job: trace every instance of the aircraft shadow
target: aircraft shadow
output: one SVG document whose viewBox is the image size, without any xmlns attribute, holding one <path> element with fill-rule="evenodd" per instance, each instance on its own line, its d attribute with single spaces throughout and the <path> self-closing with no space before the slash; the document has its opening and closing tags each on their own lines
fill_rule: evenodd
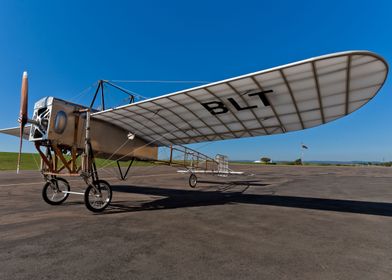
<svg viewBox="0 0 392 280">
<path fill-rule="evenodd" d="M 239 203 L 243 204 L 264 205 L 295 208 L 329 211 L 353 213 L 386 216 L 392 216 L 392 203 L 363 201 L 320 198 L 276 195 L 272 194 L 249 194 L 244 191 L 253 183 L 249 182 L 242 191 L 230 191 L 230 185 L 227 186 L 218 190 L 211 191 L 188 189 L 171 189 L 149 186 L 121 185 L 112 186 L 114 192 L 122 192 L 165 197 L 151 201 L 136 201 L 132 202 L 126 201 L 113 201 L 110 208 L 103 212 L 103 214 L 111 214 L 125 212 L 153 210 L 168 209 L 187 207 L 233 204 Z M 259 185 L 267 186 L 269 184 L 257 184 Z"/>
</svg>

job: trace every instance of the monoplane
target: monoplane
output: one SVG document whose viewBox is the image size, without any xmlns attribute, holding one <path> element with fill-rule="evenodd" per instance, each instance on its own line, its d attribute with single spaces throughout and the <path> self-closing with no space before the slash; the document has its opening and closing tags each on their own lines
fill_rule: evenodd
<svg viewBox="0 0 392 280">
<path fill-rule="evenodd" d="M 103 211 L 110 203 L 112 198 L 112 190 L 109 183 L 100 179 L 95 161 L 96 157 L 117 161 L 121 177 L 124 180 L 134 159 L 183 167 L 182 172 L 189 173 L 189 183 L 191 187 L 196 187 L 198 174 L 207 174 L 223 176 L 242 174 L 229 169 L 227 157 L 222 155 L 212 158 L 186 146 L 188 144 L 238 138 L 272 135 L 307 129 L 330 122 L 345 116 L 359 109 L 374 97 L 385 82 L 388 71 L 388 64 L 381 56 L 368 51 L 348 51 L 313 58 L 196 87 L 145 100 L 136 101 L 133 95 L 121 87 L 110 81 L 100 80 L 90 105 L 86 106 L 65 101 L 56 97 L 44 97 L 35 103 L 32 119 L 28 117 L 28 81 L 27 72 L 23 73 L 21 93 L 20 127 L 0 130 L 0 132 L 20 137 L 20 146 L 17 170 L 19 170 L 23 138 L 33 142 L 41 158 L 41 169 L 45 182 L 42 193 L 45 201 L 50 204 L 57 205 L 65 201 L 71 192 L 69 183 L 62 177 L 71 176 L 82 176 L 87 186 L 83 194 L 86 207 L 93 212 Z M 131 103 L 112 108 L 105 108 L 105 86 L 112 86 L 129 94 Z M 158 150 L 164 146 L 170 150 L 169 158 L 163 160 L 158 158 Z M 120 161 L 130 162 L 124 175 L 121 169 Z M 100 110 L 94 109 L 94 103 L 101 98 Z M 184 155 L 180 161 L 174 157 L 175 153 Z"/>
</svg>

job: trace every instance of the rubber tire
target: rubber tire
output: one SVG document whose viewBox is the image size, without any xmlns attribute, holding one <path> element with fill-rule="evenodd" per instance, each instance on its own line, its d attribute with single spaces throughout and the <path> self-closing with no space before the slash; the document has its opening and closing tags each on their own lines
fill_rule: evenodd
<svg viewBox="0 0 392 280">
<path fill-rule="evenodd" d="M 197 178 L 195 174 L 191 174 L 189 178 L 189 185 L 191 188 L 195 188 L 197 184 Z M 195 182 L 192 181 L 194 180 Z"/>
<path fill-rule="evenodd" d="M 86 188 L 84 196 L 84 200 L 86 208 L 91 211 L 97 213 L 104 211 L 107 207 L 108 206 L 110 205 L 112 197 L 112 191 L 111 187 L 109 183 L 103 180 L 99 180 L 95 182 L 92 184 L 96 184 L 98 182 L 101 184 L 105 184 L 109 187 L 109 191 L 110 197 L 109 195 L 109 200 L 104 207 L 100 208 L 95 208 L 90 204 L 89 199 L 89 195 L 90 191 L 93 187 L 94 186 L 90 185 Z"/>
<path fill-rule="evenodd" d="M 47 182 L 44 186 L 42 190 L 42 196 L 45 202 L 51 205 L 59 205 L 61 204 L 68 198 L 69 194 L 68 192 L 65 197 L 62 200 L 58 201 L 53 201 L 48 198 L 47 195 L 46 191 L 48 187 L 51 187 L 52 182 Z M 70 186 L 68 182 L 65 179 L 61 178 L 55 178 L 57 179 L 53 179 L 49 180 L 51 181 L 55 180 L 64 182 L 67 187 L 67 191 L 70 191 Z"/>
</svg>

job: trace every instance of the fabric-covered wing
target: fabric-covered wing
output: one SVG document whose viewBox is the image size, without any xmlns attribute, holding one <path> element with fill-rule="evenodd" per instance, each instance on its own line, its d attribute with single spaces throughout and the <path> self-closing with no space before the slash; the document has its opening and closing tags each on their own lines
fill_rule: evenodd
<svg viewBox="0 0 392 280">
<path fill-rule="evenodd" d="M 358 109 L 375 96 L 387 77 L 388 65 L 380 56 L 367 51 L 351 51 L 318 57 L 205 85 L 96 113 L 91 116 L 121 127 L 148 141 L 161 145 L 190 143 L 284 133 L 314 127 L 342 117 Z"/>
</svg>

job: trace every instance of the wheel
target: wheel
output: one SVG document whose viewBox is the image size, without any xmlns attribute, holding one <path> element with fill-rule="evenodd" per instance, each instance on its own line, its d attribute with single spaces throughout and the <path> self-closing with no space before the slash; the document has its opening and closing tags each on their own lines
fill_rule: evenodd
<svg viewBox="0 0 392 280">
<path fill-rule="evenodd" d="M 52 179 L 45 184 L 42 191 L 42 196 L 44 200 L 44 201 L 51 205 L 58 205 L 62 203 L 68 198 L 69 194 L 64 192 L 65 191 L 69 192 L 70 191 L 70 187 L 68 182 L 64 179 L 60 178 L 54 178 L 56 179 Z"/>
<path fill-rule="evenodd" d="M 196 175 L 192 173 L 189 178 L 189 184 L 191 188 L 195 188 L 197 184 L 197 179 Z"/>
<path fill-rule="evenodd" d="M 111 187 L 106 181 L 102 180 L 99 180 L 92 183 L 95 185 L 89 185 L 86 190 L 84 196 L 85 206 L 86 204 L 87 209 L 93 212 L 101 212 L 110 204 L 112 197 L 112 192 Z"/>
</svg>

